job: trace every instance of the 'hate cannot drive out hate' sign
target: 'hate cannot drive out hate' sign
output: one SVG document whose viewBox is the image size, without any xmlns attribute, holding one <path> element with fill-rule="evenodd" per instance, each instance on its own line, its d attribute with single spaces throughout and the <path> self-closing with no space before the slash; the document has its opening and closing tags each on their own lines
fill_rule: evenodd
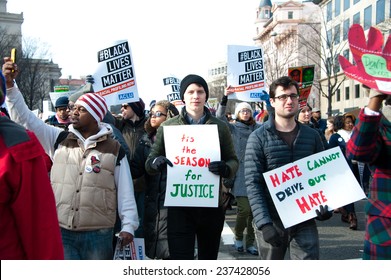
<svg viewBox="0 0 391 280">
<path fill-rule="evenodd" d="M 220 148 L 217 125 L 182 125 L 178 126 L 164 126 L 164 139 L 165 143 L 166 157 L 173 163 L 173 167 L 167 167 L 167 181 L 165 201 L 165 206 L 183 206 L 206 207 L 218 207 L 219 191 L 219 177 L 209 171 L 208 167 L 211 161 L 220 161 Z"/>
<path fill-rule="evenodd" d="M 299 223 L 310 219 L 316 217 L 316 210 L 321 205 L 328 205 L 329 209 L 334 209 L 362 199 L 366 197 L 364 193 L 349 167 L 343 154 L 339 147 L 334 148 L 310 156 L 273 170 L 264 173 L 263 175 L 274 203 L 285 228 L 288 228 Z"/>
</svg>

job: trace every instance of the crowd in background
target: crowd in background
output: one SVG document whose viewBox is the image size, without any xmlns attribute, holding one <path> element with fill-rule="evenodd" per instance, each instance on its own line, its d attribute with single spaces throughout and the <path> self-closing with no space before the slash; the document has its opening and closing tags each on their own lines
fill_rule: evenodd
<svg viewBox="0 0 391 280">
<path fill-rule="evenodd" d="M 78 92 L 69 97 L 61 97 L 55 102 L 56 114 L 47 120 L 39 120 L 27 107 L 14 81 L 18 71 L 17 65 L 7 58 L 3 66 L 2 95 L 6 101 L 9 117 L 1 116 L 1 153 L 10 152 L 23 142 L 7 138 L 4 128 L 12 127 L 19 139 L 25 139 L 26 147 L 38 152 L 26 158 L 39 162 L 30 167 L 15 156 L 9 155 L 8 165 L 17 163 L 22 165 L 0 173 L 1 187 L 20 188 L 20 197 L 1 204 L 8 217 L 6 224 L 2 217 L 1 227 L 9 229 L 1 238 L 0 255 L 2 259 L 112 259 L 115 245 L 118 240 L 125 246 L 135 238 L 144 238 L 146 256 L 151 259 L 194 259 L 196 246 L 198 251 L 198 259 L 217 259 L 225 216 L 224 191 L 234 195 L 237 211 L 234 246 L 236 251 L 260 256 L 261 259 L 283 259 L 289 248 L 290 259 L 319 259 L 320 251 L 316 220 L 323 221 L 340 212 L 342 222 L 348 223 L 351 230 L 358 230 L 354 203 L 332 210 L 325 205 L 316 210 L 317 217 L 285 230 L 273 204 L 263 178 L 260 174 L 329 148 L 340 147 L 356 179 L 369 197 L 364 259 L 391 259 L 390 160 L 390 125 L 388 112 L 389 98 L 383 94 L 371 94 L 368 106 L 356 116 L 349 113 L 322 119 L 320 110 L 307 105 L 299 109 L 299 85 L 288 76 L 274 80 L 270 88 L 268 109 L 256 112 L 255 105 L 245 102 L 237 103 L 234 114 L 226 111 L 227 99 L 232 90 L 229 86 L 216 110 L 211 111 L 206 106 L 209 95 L 208 84 L 199 75 L 188 75 L 181 81 L 180 94 L 185 106 L 179 110 L 167 100 L 156 100 L 147 108 L 142 100 L 122 104 L 120 116 L 113 116 L 108 110 L 104 99 L 94 93 L 92 80 Z M 193 124 L 218 125 L 221 160 L 211 162 L 207 170 L 220 177 L 219 207 L 164 207 L 167 169 L 174 165 L 165 155 L 164 126 Z M 10 175 L 32 172 L 43 173 L 39 177 L 31 175 L 19 182 L 10 179 Z M 32 224 L 27 237 L 22 233 L 18 223 Z M 39 209 L 23 217 L 25 211 L 35 209 L 37 203 L 41 203 Z M 51 235 L 44 247 L 39 242 L 50 233 Z M 46 192 L 51 183 L 54 193 Z M 42 249 L 31 247 L 36 242 Z M 36 190 L 38 184 L 45 192 Z"/>
</svg>

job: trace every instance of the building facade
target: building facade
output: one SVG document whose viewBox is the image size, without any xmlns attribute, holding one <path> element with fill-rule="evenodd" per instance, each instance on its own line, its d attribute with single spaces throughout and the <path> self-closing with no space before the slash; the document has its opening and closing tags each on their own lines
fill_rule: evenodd
<svg viewBox="0 0 391 280">
<path fill-rule="evenodd" d="M 322 27 L 323 38 L 327 39 L 329 43 L 323 41 L 325 53 L 330 48 L 340 49 L 339 53 L 348 59 L 352 63 L 354 63 L 349 47 L 348 40 L 347 42 L 349 28 L 354 24 L 359 24 L 363 27 L 366 34 L 371 26 L 378 28 L 386 38 L 390 34 L 391 26 L 391 9 L 390 0 L 324 0 L 322 1 L 317 1 L 322 11 L 322 15 L 325 20 L 325 24 Z M 364 107 L 368 103 L 367 90 L 362 87 L 358 82 L 346 78 L 338 63 L 336 63 L 336 71 L 338 76 L 339 88 L 335 89 L 332 98 L 332 115 L 341 114 Z M 325 87 L 327 83 L 327 73 L 322 70 L 320 81 L 321 85 Z M 323 113 L 327 110 L 327 99 L 321 98 L 321 109 Z M 336 57 L 332 58 L 328 56 L 328 59 L 336 59 Z"/>
<path fill-rule="evenodd" d="M 22 32 L 21 27 L 24 20 L 23 15 L 23 13 L 19 14 L 9 13 L 7 11 L 7 1 L 5 0 L 0 0 L 0 18 L 1 28 L 4 28 L 10 34 L 17 35 L 20 40 L 19 43 L 21 46 L 22 36 Z"/>
<path fill-rule="evenodd" d="M 49 95 L 49 92 L 54 91 L 54 87 L 58 85 L 68 85 L 70 88 L 70 92 L 78 89 L 85 84 L 85 76 L 81 79 L 73 79 L 70 77 L 67 79 L 60 79 L 61 75 L 61 69 L 58 64 L 53 63 L 53 61 L 49 59 L 41 59 L 31 57 L 25 67 L 40 68 L 40 73 L 36 75 L 36 80 L 43 81 L 43 87 L 39 89 L 45 93 L 45 100 L 49 101 L 43 104 L 49 103 L 47 105 L 35 104 L 32 109 L 37 108 L 41 110 L 46 107 L 50 110 L 53 110 Z M 1 48 L 0 52 L 2 56 L 9 56 L 12 47 L 17 48 L 19 60 L 23 55 L 23 44 L 22 25 L 24 21 L 23 13 L 17 14 L 7 12 L 7 0 L 0 0 L 0 42 Z M 22 67 L 25 63 L 21 63 Z M 32 93 L 36 94 L 37 92 Z"/>
<path fill-rule="evenodd" d="M 279 2 L 273 3 L 269 0 L 261 0 L 256 12 L 256 18 L 255 23 L 257 35 L 253 38 L 255 45 L 259 46 L 263 49 L 266 72 L 266 81 L 270 85 L 272 81 L 279 77 L 288 75 L 288 68 L 311 65 L 315 65 L 314 82 L 307 102 L 313 107 L 319 107 L 320 100 L 317 81 L 320 77 L 320 55 L 321 48 L 318 37 L 320 36 L 320 10 L 318 6 L 310 1 L 295 1 Z"/>
</svg>

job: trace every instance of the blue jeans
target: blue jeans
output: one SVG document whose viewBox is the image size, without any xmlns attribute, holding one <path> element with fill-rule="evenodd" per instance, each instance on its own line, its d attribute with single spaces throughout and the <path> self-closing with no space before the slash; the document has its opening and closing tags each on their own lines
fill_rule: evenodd
<svg viewBox="0 0 391 280">
<path fill-rule="evenodd" d="M 319 237 L 316 223 L 314 219 L 312 219 L 285 229 L 281 223 L 273 223 L 273 225 L 281 236 L 282 244 L 280 247 L 275 247 L 264 241 L 262 231 L 258 230 L 255 231 L 255 235 L 259 251 L 259 258 L 265 260 L 283 260 L 289 247 L 290 257 L 291 260 L 319 260 Z M 255 224 L 253 228 L 256 228 Z"/>
<path fill-rule="evenodd" d="M 113 249 L 112 245 L 113 235 L 113 228 L 109 228 L 97 230 L 87 231 L 71 231 L 61 228 L 62 239 L 63 243 L 64 251 L 64 258 L 67 260 L 113 260 Z"/>
</svg>

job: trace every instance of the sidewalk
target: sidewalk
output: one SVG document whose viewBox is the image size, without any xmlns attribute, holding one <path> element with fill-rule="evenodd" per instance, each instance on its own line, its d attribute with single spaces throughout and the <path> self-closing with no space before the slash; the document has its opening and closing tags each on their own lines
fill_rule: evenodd
<svg viewBox="0 0 391 280">
<path fill-rule="evenodd" d="M 358 220 L 358 230 L 349 230 L 349 224 L 341 222 L 341 214 L 334 214 L 331 219 L 323 222 L 318 222 L 318 227 L 320 242 L 320 260 L 336 260 L 357 259 L 361 259 L 365 232 L 365 221 L 364 206 L 366 202 L 366 198 L 355 203 L 355 208 Z M 241 260 L 254 260 L 258 259 L 258 256 L 254 256 L 245 252 L 241 253 L 238 252 L 233 248 L 234 240 L 233 228 L 235 224 L 236 213 L 236 209 L 234 206 L 233 210 L 228 210 L 226 214 L 225 226 L 222 233 L 221 243 L 218 258 L 220 260 L 230 260 L 234 259 Z"/>
</svg>

